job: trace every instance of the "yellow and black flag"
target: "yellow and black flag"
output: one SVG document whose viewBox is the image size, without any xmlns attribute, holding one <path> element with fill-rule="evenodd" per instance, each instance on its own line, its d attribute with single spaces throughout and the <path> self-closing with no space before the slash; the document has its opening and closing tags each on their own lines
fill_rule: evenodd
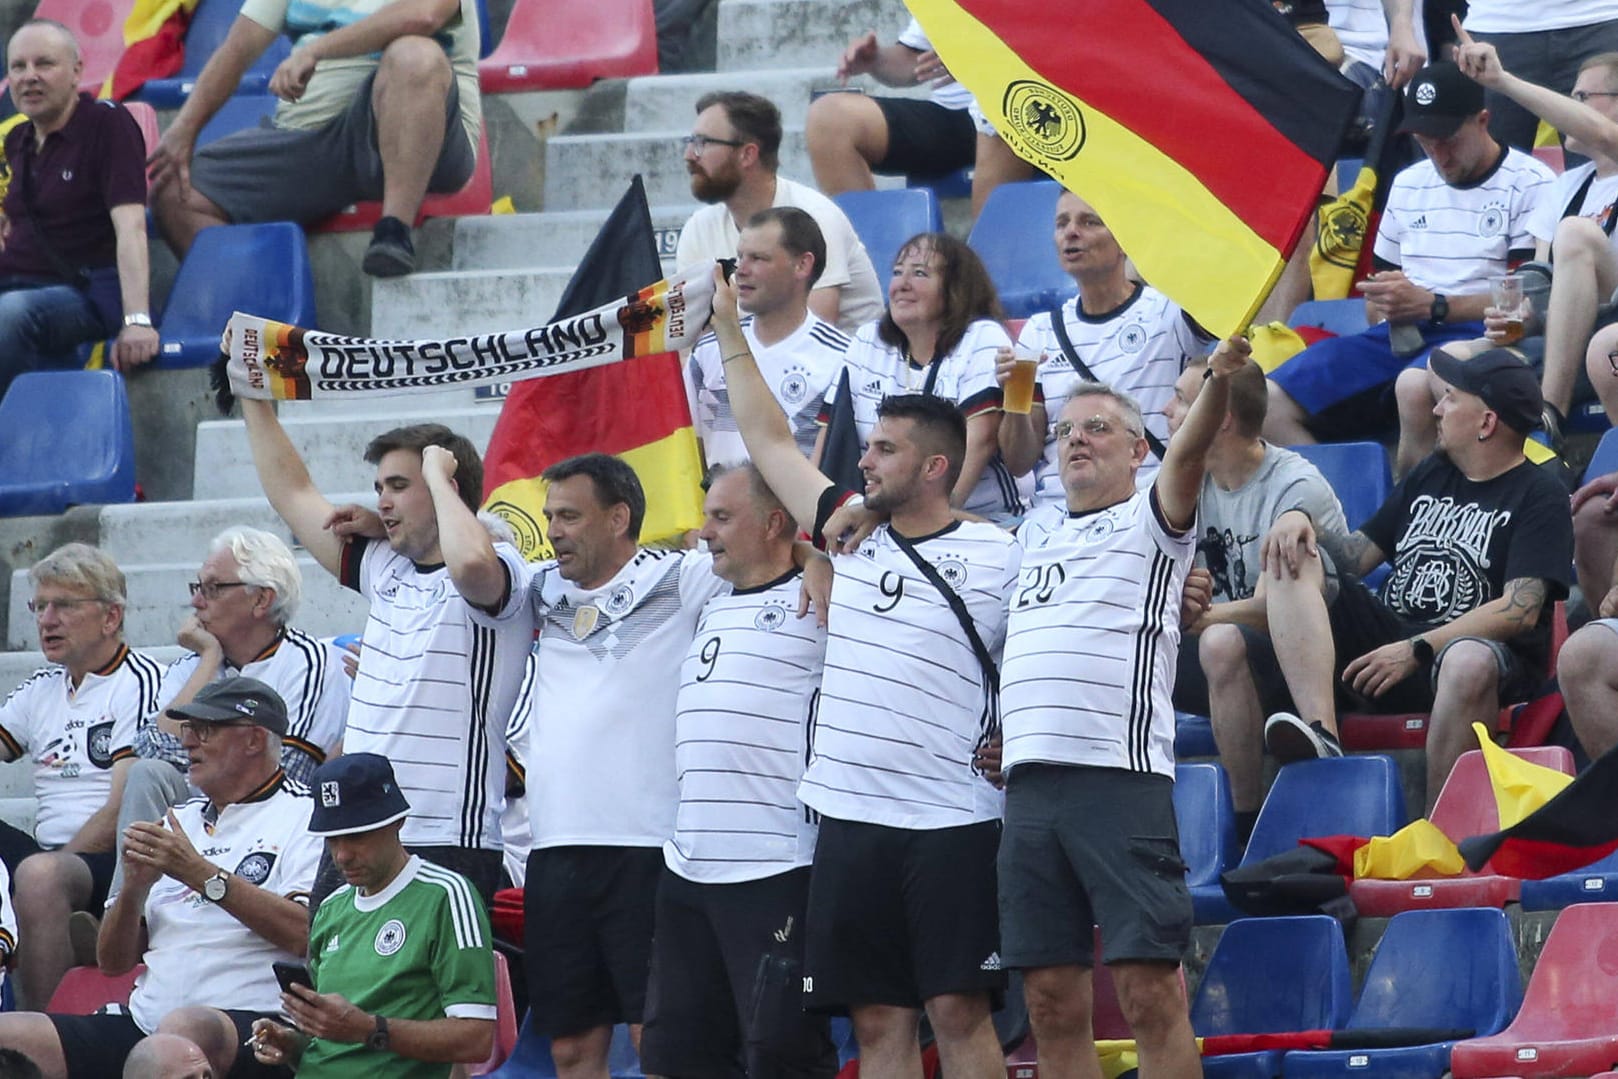
<svg viewBox="0 0 1618 1079">
<path fill-rule="evenodd" d="M 1210 330 L 1223 336 L 1246 327 L 1282 269 L 1311 215 L 1361 92 L 1322 59 L 1265 0 L 1052 0 L 906 0 L 951 73 L 971 91 L 1010 149 L 1051 175 L 1094 206 L 1144 276 Z"/>
</svg>

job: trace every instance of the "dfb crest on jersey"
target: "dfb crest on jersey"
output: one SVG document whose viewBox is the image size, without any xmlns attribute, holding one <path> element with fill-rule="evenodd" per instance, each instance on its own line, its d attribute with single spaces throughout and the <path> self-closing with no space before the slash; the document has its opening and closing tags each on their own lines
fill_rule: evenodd
<svg viewBox="0 0 1618 1079">
<path fill-rule="evenodd" d="M 259 851 L 248 854 L 235 869 L 236 875 L 254 885 L 261 885 L 268 879 L 276 857 L 275 853 Z"/>
<path fill-rule="evenodd" d="M 784 608 L 778 605 L 772 604 L 760 609 L 755 617 L 755 627 L 766 632 L 773 632 L 786 623 L 786 614 Z"/>
<path fill-rule="evenodd" d="M 958 591 L 966 585 L 967 577 L 967 570 L 963 563 L 954 559 L 946 559 L 935 566 L 941 578 L 952 588 Z"/>
<path fill-rule="evenodd" d="M 374 949 L 379 956 L 390 956 L 398 952 L 404 945 L 407 935 L 406 929 L 402 921 L 398 919 L 391 919 L 379 929 L 374 941 Z"/>
<path fill-rule="evenodd" d="M 798 404 L 803 401 L 808 391 L 808 385 L 807 380 L 802 372 L 797 370 L 792 370 L 787 373 L 780 383 L 779 391 L 782 399 L 792 404 Z"/>
<path fill-rule="evenodd" d="M 614 589 L 607 599 L 603 607 L 604 611 L 610 615 L 618 617 L 628 613 L 634 603 L 634 592 L 630 585 L 624 584 Z"/>
<path fill-rule="evenodd" d="M 109 721 L 91 726 L 86 733 L 86 750 L 90 763 L 101 769 L 109 768 L 112 762 L 112 735 L 113 723 Z"/>
</svg>

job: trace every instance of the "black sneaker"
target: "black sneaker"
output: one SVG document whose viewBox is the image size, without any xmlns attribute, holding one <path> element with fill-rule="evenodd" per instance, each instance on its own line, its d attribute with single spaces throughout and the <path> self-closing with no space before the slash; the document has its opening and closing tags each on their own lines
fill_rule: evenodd
<svg viewBox="0 0 1618 1079">
<path fill-rule="evenodd" d="M 1557 407 L 1547 402 L 1543 406 L 1541 418 L 1541 426 L 1544 432 L 1546 445 L 1555 453 L 1560 456 L 1565 453 L 1566 441 L 1563 429 L 1566 419 Z"/>
<path fill-rule="evenodd" d="M 1318 722 L 1306 724 L 1299 716 L 1285 712 L 1279 712 L 1269 717 L 1265 725 L 1264 735 L 1266 748 L 1282 764 L 1301 760 L 1339 758 L 1344 755 L 1337 737 L 1330 733 Z"/>
<path fill-rule="evenodd" d="M 362 259 L 362 270 L 372 277 L 388 278 L 406 275 L 415 270 L 415 258 L 410 229 L 400 219 L 390 216 L 382 216 L 375 225 L 371 242 Z"/>
</svg>

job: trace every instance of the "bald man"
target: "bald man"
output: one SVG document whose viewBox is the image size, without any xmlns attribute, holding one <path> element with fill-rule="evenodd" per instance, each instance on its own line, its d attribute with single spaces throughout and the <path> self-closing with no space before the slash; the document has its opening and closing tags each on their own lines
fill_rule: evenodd
<svg viewBox="0 0 1618 1079">
<path fill-rule="evenodd" d="M 214 1074 L 206 1056 L 196 1044 L 183 1036 L 167 1033 L 160 1033 L 149 1036 L 138 1043 L 126 1059 L 122 1079 L 214 1079 Z"/>
</svg>

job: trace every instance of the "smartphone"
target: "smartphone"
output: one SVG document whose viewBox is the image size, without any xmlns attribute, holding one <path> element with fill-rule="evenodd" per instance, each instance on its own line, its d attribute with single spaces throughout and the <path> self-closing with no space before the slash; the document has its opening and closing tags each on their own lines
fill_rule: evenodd
<svg viewBox="0 0 1618 1079">
<path fill-rule="evenodd" d="M 283 992 L 291 992 L 291 987 L 295 984 L 300 985 L 313 990 L 312 980 L 308 968 L 302 964 L 276 961 L 272 965 L 272 969 Z"/>
</svg>

